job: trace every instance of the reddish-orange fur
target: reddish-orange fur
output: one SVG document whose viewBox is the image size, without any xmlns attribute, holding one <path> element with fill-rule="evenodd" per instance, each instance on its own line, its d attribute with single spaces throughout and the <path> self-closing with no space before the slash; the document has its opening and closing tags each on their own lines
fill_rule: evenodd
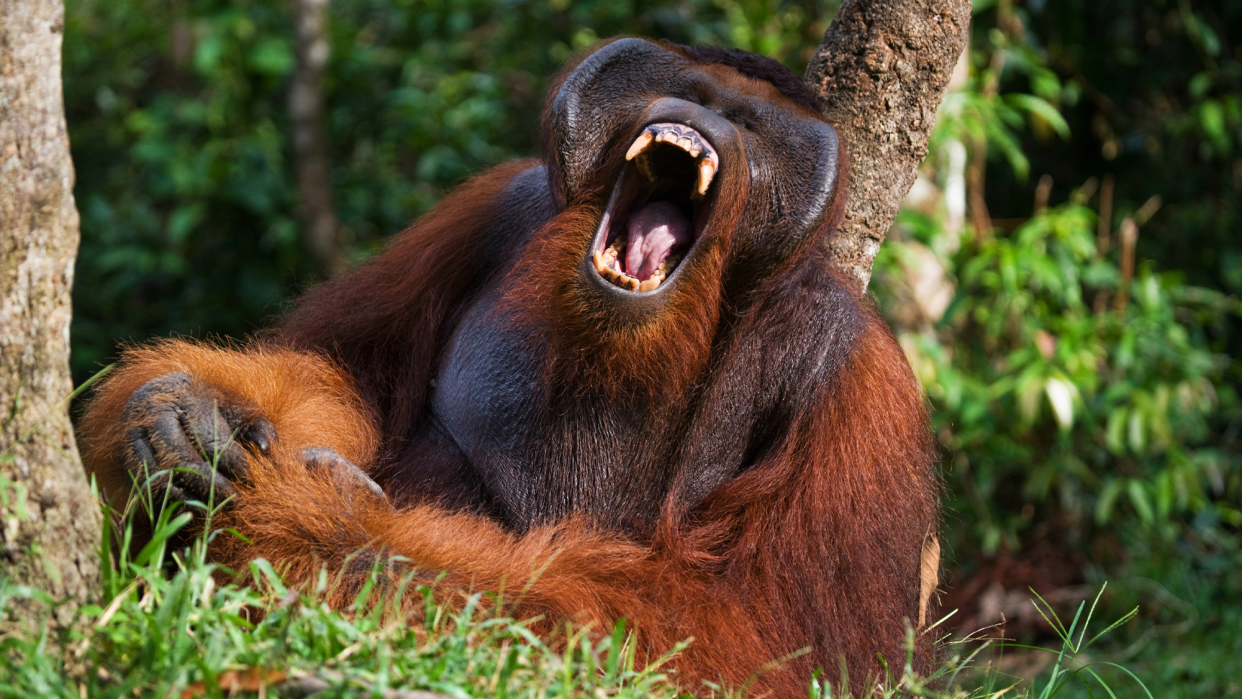
<svg viewBox="0 0 1242 699">
<path fill-rule="evenodd" d="M 84 459 L 96 474 L 103 492 L 123 504 L 132 487 L 121 456 L 127 436 L 115 426 L 129 398 L 146 382 L 169 373 L 184 372 L 249 399 L 262 408 L 278 429 L 281 439 L 275 446 L 273 457 L 279 460 L 294 457 L 303 445 L 330 444 L 343 455 L 359 464 L 372 462 L 380 441 L 363 404 L 353 392 L 351 379 L 331 362 L 319 355 L 257 345 L 241 348 L 220 348 L 201 343 L 170 340 L 126 349 L 123 360 L 105 378 L 77 429 L 82 438 Z"/>
<path fill-rule="evenodd" d="M 238 571 L 256 556 L 279 562 L 292 584 L 308 584 L 322 566 L 338 571 L 347 554 L 362 550 L 406 557 L 422 571 L 449 571 L 442 589 L 522 590 L 516 614 L 568 619 L 607 630 L 618 618 L 627 618 L 651 658 L 690 637 L 696 640 L 673 663 L 680 681 L 693 688 L 697 677 L 740 685 L 767 662 L 803 648 L 822 646 L 825 640 L 806 635 L 802 618 L 808 607 L 846 617 L 861 605 L 875 614 L 857 639 L 830 639 L 854 668 L 870 666 L 874 638 L 904 633 L 909 599 L 889 599 L 888 578 L 911 576 L 910 570 L 893 570 L 866 535 L 891 531 L 895 537 L 926 520 L 935 507 L 934 489 L 899 490 L 890 486 L 891 468 L 908 463 L 912 469 L 925 458 L 926 436 L 911 440 L 911 425 L 922 425 L 923 407 L 918 389 L 895 342 L 875 318 L 872 333 L 854 352 L 855 361 L 818 414 L 804 428 L 793 453 L 769 470 L 758 467 L 717 492 L 684 523 L 668 513 L 649 547 L 571 521 L 516 537 L 484 518 L 422 506 L 397 513 L 371 500 L 348 501 L 331 483 L 314 477 L 290 455 L 303 446 L 327 445 L 363 464 L 375 446 L 373 432 L 338 370 L 321 358 L 284 351 L 216 349 L 177 341 L 133 350 L 100 391 L 83 428 L 88 445 L 87 459 L 106 485 L 120 483 L 119 438 L 103 424 L 145 380 L 173 371 L 189 371 L 250 398 L 270 416 L 282 436 L 275 460 L 255 460 L 254 483 L 216 525 L 241 529 L 254 545 L 222 536 L 215 557 Z M 822 656 L 813 653 L 761 678 L 758 685 L 782 696 L 798 696 Z M 816 580 L 819 536 L 829 536 L 841 559 L 838 579 Z M 337 602 L 348 602 L 357 587 L 339 588 Z M 371 566 L 364 562 L 347 581 L 359 582 Z M 112 486 L 106 492 L 125 493 L 129 488 Z M 773 538 L 795 546 L 772 546 Z"/>
<path fill-rule="evenodd" d="M 920 546 L 938 516 L 932 448 L 921 391 L 899 346 L 873 308 L 846 292 L 787 304 L 805 289 L 852 289 L 835 277 L 823 245 L 844 209 L 843 191 L 801 249 L 744 299 L 750 311 L 736 312 L 723 301 L 722 279 L 733 239 L 728 229 L 710 240 L 663 313 L 642 323 L 620 323 L 579 295 L 575 270 L 600 214 L 598 202 L 609 183 L 603 170 L 580 197 L 534 230 L 519 259 L 504 268 L 499 308 L 544 346 L 546 390 L 598 391 L 600 400 L 611 400 L 619 387 L 650 401 L 653 420 L 673 421 L 684 397 L 719 386 L 705 381 L 726 314 L 736 337 L 779 346 L 808 304 L 836 304 L 851 319 L 834 338 L 833 369 L 796 408 L 769 451 L 696 504 L 683 507 L 671 494 L 653 526 L 636 534 L 602 530 L 580 515 L 515 534 L 489 518 L 403 497 L 397 510 L 308 471 L 298 456 L 305 447 L 329 447 L 378 477 L 392 466 L 411 425 L 423 414 L 445 329 L 471 292 L 487 279 L 471 262 L 494 220 L 508 215 L 498 204 L 507 185 L 535 163 L 526 161 L 496 168 L 461 187 L 368 265 L 304 297 L 281 328 L 244 349 L 175 341 L 127 350 L 121 366 L 102 384 L 81 426 L 87 462 L 114 499 L 130 490 L 123 457 L 127 439 L 119 417 L 133 392 L 151 379 L 181 371 L 250 401 L 271 420 L 280 438 L 269 459 L 250 452 L 251 484 L 239 484 L 237 502 L 213 524 L 240 530 L 252 543 L 221 535 L 212 546 L 213 558 L 237 570 L 257 556 L 276 562 L 293 584 L 308 585 L 322 568 L 346 571 L 333 601 L 349 602 L 379 556 L 400 556 L 431 576 L 446 570 L 441 591 L 506 590 L 514 615 L 544 617 L 540 630 L 570 619 L 605 631 L 624 616 L 648 659 L 693 636 L 695 642 L 673 662 L 679 683 L 694 691 L 704 679 L 738 687 L 771 660 L 808 648 L 812 651 L 761 677 L 756 687 L 782 697 L 803 696 L 812 671 L 821 666 L 833 677 L 843 657 L 855 682 L 878 670 L 877 652 L 894 668 L 904 664 L 906 628 L 918 620 Z M 723 178 L 719 220 L 735 221 L 747 196 L 743 181 Z M 767 85 L 711 67 L 721 80 L 769 93 Z M 925 638 L 916 646 L 920 665 L 931 655 Z M 385 574 L 398 578 L 408 566 L 389 565 Z"/>
<path fill-rule="evenodd" d="M 189 371 L 249 397 L 270 416 L 282 437 L 273 461 L 255 460 L 254 485 L 243 488 L 236 508 L 219 516 L 219 528 L 238 527 L 254 544 L 222 536 L 214 557 L 238 571 L 256 556 L 279 562 L 292 584 L 311 582 L 322 565 L 337 571 L 354 551 L 404 556 L 425 572 L 449 571 L 442 589 L 507 590 L 522 601 L 513 611 L 520 615 L 550 615 L 546 628 L 561 618 L 606 629 L 625 616 L 651 658 L 690 637 L 696 640 L 673 663 L 680 681 L 693 688 L 695 677 L 740 685 L 765 663 L 805 647 L 821 647 L 826 640 L 805 634 L 802 617 L 809 606 L 827 615 L 849 616 L 859 604 L 875 614 L 861 634 L 903 634 L 909 599 L 890 599 L 886 579 L 911 575 L 909 570 L 893 570 L 868 534 L 891 532 L 897 537 L 935 511 L 934 490 L 904 491 L 890 487 L 893 465 L 920 463 L 926 443 L 904 434 L 923 412 L 920 396 L 900 351 L 876 319 L 873 333 L 855 350 L 855 361 L 818 414 L 804 426 L 796 450 L 770 469 L 757 467 L 716 493 L 684 523 L 668 513 L 649 547 L 571 521 L 516 536 L 485 519 L 422 505 L 396 514 L 377 501 L 347 498 L 328 481 L 317 479 L 289 455 L 304 446 L 326 444 L 364 464 L 374 436 L 338 370 L 320 358 L 283 351 L 217 349 L 177 341 L 134 350 L 99 393 L 84 429 L 89 436 L 88 462 L 111 484 L 121 476 L 108 457 L 120 444 L 99 421 L 100 407 L 120 405 L 143 381 L 173 371 Z M 799 696 L 821 656 L 813 653 L 761 678 L 758 685 L 784 696 Z M 872 639 L 829 639 L 855 668 L 871 665 Z M 820 536 L 831 538 L 841 575 L 832 580 L 817 580 Z M 359 583 L 371 568 L 368 555 L 345 581 Z M 337 602 L 347 603 L 358 587 L 347 585 L 337 590 Z M 774 537 L 794 546 L 772 546 Z M 865 511 L 851 505 L 871 503 Z"/>
</svg>

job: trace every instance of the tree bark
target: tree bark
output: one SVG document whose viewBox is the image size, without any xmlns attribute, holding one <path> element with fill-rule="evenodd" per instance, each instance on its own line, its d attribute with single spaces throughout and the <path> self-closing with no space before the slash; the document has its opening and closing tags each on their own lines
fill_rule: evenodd
<svg viewBox="0 0 1242 699">
<path fill-rule="evenodd" d="M 73 198 L 74 173 L 69 151 L 60 78 L 64 10 L 62 0 L 0 0 L 0 575 L 14 582 L 36 587 L 71 603 L 58 608 L 56 621 L 62 625 L 72 620 L 75 606 L 91 598 L 99 577 L 100 512 L 87 484 L 68 417 L 67 399 L 72 389 L 68 365 L 69 353 L 70 293 L 79 238 L 78 217 Z M 38 611 L 30 602 L 12 609 L 18 616 L 29 618 Z"/>
<path fill-rule="evenodd" d="M 847 145 L 851 160 L 850 192 L 844 220 L 830 245 L 837 261 L 866 288 L 874 259 L 927 151 L 927 145 L 937 110 L 967 40 L 972 8 L 970 0 L 845 0 L 806 70 L 805 82 L 819 95 L 821 107 Z"/>
<path fill-rule="evenodd" d="M 325 27 L 328 0 L 297 0 L 294 4 L 296 29 L 296 68 L 289 98 L 293 129 L 294 154 L 299 202 L 298 214 L 306 242 L 322 271 L 333 277 L 347 268 L 347 261 L 341 244 L 339 223 L 333 208 L 326 133 L 323 112 L 322 81 L 330 50 Z"/>
</svg>

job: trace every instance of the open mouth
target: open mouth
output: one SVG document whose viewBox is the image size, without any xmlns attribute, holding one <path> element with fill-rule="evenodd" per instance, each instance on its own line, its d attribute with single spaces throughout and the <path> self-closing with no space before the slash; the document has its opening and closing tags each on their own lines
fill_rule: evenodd
<svg viewBox="0 0 1242 699">
<path fill-rule="evenodd" d="M 601 222 L 591 254 L 594 267 L 603 279 L 620 288 L 637 292 L 653 292 L 671 277 L 703 231 L 710 209 L 706 197 L 720 164 L 716 150 L 697 130 L 680 123 L 657 123 L 646 126 L 625 154 L 627 161 Z"/>
</svg>

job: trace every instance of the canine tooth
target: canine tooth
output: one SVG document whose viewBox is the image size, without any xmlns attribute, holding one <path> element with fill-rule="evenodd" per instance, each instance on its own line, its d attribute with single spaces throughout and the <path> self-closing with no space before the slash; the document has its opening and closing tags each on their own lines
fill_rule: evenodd
<svg viewBox="0 0 1242 699">
<path fill-rule="evenodd" d="M 630 147 L 626 155 L 626 160 L 632 160 L 645 150 L 651 144 L 655 137 L 650 131 L 644 130 Z"/>
<path fill-rule="evenodd" d="M 705 158 L 699 162 L 699 169 L 697 193 L 700 198 L 705 195 L 714 177 L 716 166 L 710 159 Z"/>
<path fill-rule="evenodd" d="M 660 280 L 653 277 L 640 283 L 639 286 L 638 291 L 645 292 L 652 290 L 659 286 Z"/>
<path fill-rule="evenodd" d="M 593 261 L 594 265 L 598 271 L 602 272 L 606 265 L 604 261 L 603 255 L 597 250 L 593 253 Z"/>
</svg>

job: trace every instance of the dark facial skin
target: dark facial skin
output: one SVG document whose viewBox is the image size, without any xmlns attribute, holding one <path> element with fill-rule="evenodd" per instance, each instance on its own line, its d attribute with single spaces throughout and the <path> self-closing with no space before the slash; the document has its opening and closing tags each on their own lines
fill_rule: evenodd
<svg viewBox="0 0 1242 699">
<path fill-rule="evenodd" d="M 580 323 L 601 342 L 646 336 L 649 342 L 686 343 L 678 333 L 642 335 L 662 315 L 681 309 L 716 317 L 709 330 L 711 347 L 686 390 L 652 391 L 605 366 L 587 374 L 623 385 L 606 390 L 580 373 L 566 377 L 548 365 L 549 344 L 557 344 L 557 327 L 539 326 L 540 337 L 510 317 L 514 277 L 497 275 L 462 316 L 444 351 L 431 398 L 432 419 L 411 442 L 407 464 L 423 473 L 414 454 L 434 443 L 448 462 L 464 459 L 496 516 L 516 528 L 582 511 L 605 524 L 636 532 L 649 530 L 671 493 L 679 507 L 689 509 L 718 485 L 740 472 L 761 453 L 758 416 L 772 414 L 775 397 L 761 398 L 762 385 L 734 386 L 718 370 L 740 355 L 738 331 L 754 298 L 773 276 L 789 271 L 810 239 L 823 232 L 836 191 L 839 157 L 836 132 L 814 113 L 785 99 L 768 83 L 743 77 L 731 68 L 702 64 L 646 41 L 625 38 L 594 52 L 569 73 L 552 99 L 544 122 L 548 166 L 530 169 L 511 184 L 513 199 L 528 202 L 535 195 L 548 215 L 576 207 L 604 210 L 626 168 L 625 151 L 648 124 L 671 123 L 690 125 L 712 145 L 721 162 L 705 198 L 693 207 L 697 238 L 671 279 L 645 294 L 619 288 L 597 273 L 589 254 L 604 233 L 595 229 L 577 245 L 577 265 L 549 293 L 581 314 Z M 700 444 L 686 446 L 689 436 L 735 420 L 743 422 L 734 439 L 699 439 Z M 530 238 L 515 235 L 499 258 L 518 260 Z M 708 394 L 728 393 L 728 406 L 709 405 Z M 696 308 L 711 287 L 718 298 L 709 308 Z M 391 480 L 426 480 L 410 472 Z M 667 367 L 649 366 L 638 370 L 657 374 Z M 527 232 L 539 226 L 532 224 L 513 228 Z M 690 282 L 692 270 L 704 279 Z"/>
<path fill-rule="evenodd" d="M 272 339 L 326 352 L 348 370 L 382 426 L 386 444 L 376 464 L 361 464 L 397 507 L 426 501 L 492 516 L 516 531 L 576 513 L 639 537 L 649 535 L 662 511 L 689 512 L 714 490 L 750 467 L 798 416 L 806 415 L 854 332 L 858 305 L 828 271 L 821 243 L 839 216 L 841 155 L 836 133 L 810 106 L 810 98 L 755 76 L 753 55 L 732 66 L 697 50 L 623 38 L 609 43 L 569 68 L 550 95 L 543 123 L 545 162 L 516 171 L 495 200 L 468 210 L 442 235 L 462 235 L 469 255 L 453 264 L 465 271 L 438 331 L 403 336 L 396 328 L 437 301 L 421 292 L 397 299 L 388 290 L 430 241 L 419 239 L 414 251 L 393 249 L 372 264 L 311 293 Z M 678 208 L 687 240 L 675 249 L 679 262 L 656 288 L 644 291 L 625 290 L 603 276 L 592 259 L 654 200 Z M 174 500 L 209 491 L 204 452 L 192 438 L 174 437 L 131 445 L 163 468 L 187 464 L 206 475 L 179 475 Z M 134 415 L 197 415 L 195 405 L 218 406 L 227 417 L 238 410 L 208 388 L 191 395 L 158 385 L 135 395 Z M 640 134 L 659 126 L 693 131 L 693 141 L 716 160 L 714 171 L 698 192 L 700 161 L 666 142 L 627 160 Z M 351 483 L 363 472 L 344 460 L 308 451 L 308 468 L 330 467 Z M 187 428 L 190 436 L 216 426 L 205 417 Z M 228 468 L 216 475 L 218 492 L 230 492 Z M 432 360 L 425 379 L 418 375 L 418 352 Z M 243 430 L 231 450 L 254 448 Z M 382 307 L 386 315 L 360 316 L 358 312 Z M 798 80 L 784 71 L 776 80 Z"/>
<path fill-rule="evenodd" d="M 323 566 L 348 572 L 336 599 L 351 604 L 381 552 L 446 575 L 446 591 L 508 588 L 540 566 L 516 615 L 556 626 L 569 617 L 606 630 L 620 616 L 634 621 L 640 652 L 653 658 L 689 635 L 702 639 L 673 661 L 678 677 L 740 686 L 755 667 L 807 647 L 811 653 L 761 677 L 755 691 L 781 697 L 804 696 L 811 671 L 845 664 L 856 678 L 906 660 L 909 622 L 926 612 L 927 544 L 938 519 L 935 458 L 922 395 L 899 345 L 875 310 L 839 275 L 826 244 L 844 210 L 844 154 L 801 80 L 768 59 L 742 52 L 623 39 L 605 44 L 566 69 L 551 88 L 543 120 L 544 159 L 502 164 L 460 185 L 367 264 L 313 289 L 292 305 L 280 326 L 236 350 L 173 341 L 130 350 L 83 418 L 89 463 L 118 492 L 142 465 L 179 470 L 163 490 L 176 500 L 235 493 L 221 520 L 247 538 L 216 537 L 218 561 L 236 570 L 260 554 L 307 582 Z M 932 636 L 922 634 L 913 662 L 927 668 Z"/>
<path fill-rule="evenodd" d="M 708 198 L 718 194 L 726 183 L 745 200 L 740 220 L 710 222 L 707 236 L 731 234 L 733 264 L 763 275 L 789 259 L 822 222 L 836 192 L 840 150 L 836 132 L 821 116 L 784 98 L 771 84 L 745 77 L 727 67 L 696 62 L 642 39 L 621 39 L 591 54 L 565 78 L 545 117 L 545 153 L 556 198 L 561 205 L 573 205 L 584 198 L 597 197 L 601 185 L 607 192 L 617 180 L 623 153 L 646 124 L 661 122 L 686 123 L 710 141 L 720 155 L 720 171 Z"/>
</svg>

